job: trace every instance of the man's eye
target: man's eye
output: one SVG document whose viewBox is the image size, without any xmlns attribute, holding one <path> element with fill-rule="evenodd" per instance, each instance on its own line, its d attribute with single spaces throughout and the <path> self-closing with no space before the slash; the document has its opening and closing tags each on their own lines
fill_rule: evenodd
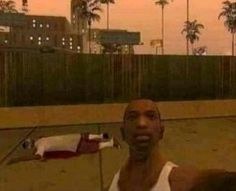
<svg viewBox="0 0 236 191">
<path fill-rule="evenodd" d="M 137 117 L 137 115 L 133 114 L 129 115 L 127 117 L 128 120 L 135 120 Z"/>
<path fill-rule="evenodd" d="M 148 113 L 147 116 L 148 118 L 153 120 L 156 119 L 156 114 L 154 113 Z"/>
</svg>

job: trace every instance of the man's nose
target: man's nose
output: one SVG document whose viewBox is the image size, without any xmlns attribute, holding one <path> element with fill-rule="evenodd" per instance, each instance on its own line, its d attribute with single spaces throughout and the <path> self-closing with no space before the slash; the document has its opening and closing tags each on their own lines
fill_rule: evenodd
<svg viewBox="0 0 236 191">
<path fill-rule="evenodd" d="M 146 128 L 147 126 L 147 121 L 145 117 L 141 116 L 140 116 L 138 120 L 137 127 L 138 128 Z"/>
</svg>

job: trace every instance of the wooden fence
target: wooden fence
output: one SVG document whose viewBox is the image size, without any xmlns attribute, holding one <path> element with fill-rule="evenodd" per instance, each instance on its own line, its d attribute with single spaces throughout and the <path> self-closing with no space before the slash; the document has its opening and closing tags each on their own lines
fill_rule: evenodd
<svg viewBox="0 0 236 191">
<path fill-rule="evenodd" d="M 53 105 L 70 104 L 93 103 L 123 102 L 136 97 L 145 97 L 160 101 L 173 100 L 223 99 L 236 98 L 236 58 L 227 56 L 188 56 L 190 57 L 173 55 L 164 56 L 144 55 L 88 55 L 59 51 L 52 53 L 41 53 L 37 50 L 24 50 L 0 49 L 0 106 Z"/>
</svg>

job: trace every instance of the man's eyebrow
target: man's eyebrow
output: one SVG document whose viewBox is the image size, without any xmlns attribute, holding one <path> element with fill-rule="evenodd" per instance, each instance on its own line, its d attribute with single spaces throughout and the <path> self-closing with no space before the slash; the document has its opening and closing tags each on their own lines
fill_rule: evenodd
<svg viewBox="0 0 236 191">
<path fill-rule="evenodd" d="M 158 114 L 159 113 L 155 110 L 148 110 L 143 113 L 149 114 L 150 113 Z"/>
<path fill-rule="evenodd" d="M 152 109 L 150 110 L 148 110 L 143 113 L 148 114 L 154 114 L 160 118 L 160 114 L 158 110 Z"/>
<path fill-rule="evenodd" d="M 137 115 L 138 113 L 138 111 L 133 110 L 129 110 L 125 112 L 124 119 L 128 116 L 131 115 Z"/>
<path fill-rule="evenodd" d="M 135 110 L 130 110 L 126 112 L 126 114 L 130 114 L 134 113 L 135 114 L 139 112 Z"/>
</svg>

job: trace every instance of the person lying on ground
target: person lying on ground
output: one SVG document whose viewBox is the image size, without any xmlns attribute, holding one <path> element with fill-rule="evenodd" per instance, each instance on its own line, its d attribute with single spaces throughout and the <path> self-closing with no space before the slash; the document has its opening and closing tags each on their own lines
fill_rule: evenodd
<svg viewBox="0 0 236 191">
<path fill-rule="evenodd" d="M 31 152 L 27 155 L 11 159 L 7 163 L 7 165 L 19 162 L 33 160 L 39 160 L 44 161 L 48 159 L 65 158 L 63 159 L 81 155 L 82 154 L 96 153 L 102 149 L 110 147 L 117 148 L 121 148 L 119 141 L 113 137 L 109 138 L 108 133 L 96 134 L 84 133 L 79 134 L 74 134 L 60 135 L 54 136 L 42 137 L 36 140 L 30 138 L 25 140 L 21 146 L 25 149 L 29 149 Z"/>
</svg>

